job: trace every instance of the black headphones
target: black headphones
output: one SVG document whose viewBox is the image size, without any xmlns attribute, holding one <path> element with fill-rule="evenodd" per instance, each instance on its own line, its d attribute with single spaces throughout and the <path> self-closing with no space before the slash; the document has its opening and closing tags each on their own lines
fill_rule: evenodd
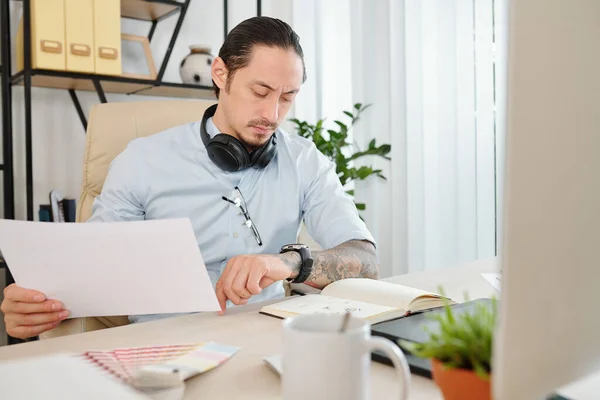
<svg viewBox="0 0 600 400">
<path fill-rule="evenodd" d="M 218 105 L 214 104 L 207 108 L 201 121 L 200 132 L 203 142 L 207 150 L 208 155 L 212 162 L 222 169 L 229 172 L 235 172 L 249 167 L 262 168 L 266 167 L 276 153 L 276 135 L 274 132 L 265 144 L 249 153 L 245 145 L 239 140 L 231 135 L 220 133 L 211 138 L 206 129 L 207 120 L 213 116 Z"/>
</svg>

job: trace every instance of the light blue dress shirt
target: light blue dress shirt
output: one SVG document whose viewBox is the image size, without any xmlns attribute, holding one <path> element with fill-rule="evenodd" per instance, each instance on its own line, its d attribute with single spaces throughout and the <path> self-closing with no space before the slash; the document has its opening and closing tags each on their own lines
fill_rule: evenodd
<svg viewBox="0 0 600 400">
<path fill-rule="evenodd" d="M 325 250 L 354 238 L 375 241 L 358 214 L 352 199 L 344 192 L 335 171 L 335 165 L 320 152 L 310 140 L 278 130 L 277 153 L 265 169 L 252 168 L 232 173 L 222 170 L 210 161 L 200 136 L 200 121 L 176 127 L 147 137 L 134 139 L 112 162 L 101 193 L 94 201 L 90 222 L 177 218 L 190 218 L 200 250 L 214 288 L 230 257 L 245 254 L 278 254 L 282 245 L 296 242 L 303 218 L 308 232 Z M 251 230 L 244 224 L 245 219 L 236 206 L 222 199 L 222 195 L 234 200 L 236 185 L 240 190 L 247 206 L 248 212 L 260 235 L 263 245 L 259 246 Z M 284 296 L 283 282 L 276 282 L 248 301 L 253 302 Z M 174 314 L 155 314 L 129 317 L 132 322 L 144 321 Z M 210 118 L 206 127 L 211 138 L 219 132 Z M 165 265 L 165 274 L 174 273 L 176 267 Z"/>
</svg>

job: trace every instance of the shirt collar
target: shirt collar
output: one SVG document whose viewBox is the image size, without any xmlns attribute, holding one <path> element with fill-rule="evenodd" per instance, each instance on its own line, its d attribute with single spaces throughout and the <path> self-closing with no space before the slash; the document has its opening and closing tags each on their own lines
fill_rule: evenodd
<svg viewBox="0 0 600 400">
<path fill-rule="evenodd" d="M 218 134 L 221 133 L 216 126 L 213 121 L 213 119 L 212 117 L 208 119 L 206 125 L 206 130 L 211 139 Z"/>
</svg>

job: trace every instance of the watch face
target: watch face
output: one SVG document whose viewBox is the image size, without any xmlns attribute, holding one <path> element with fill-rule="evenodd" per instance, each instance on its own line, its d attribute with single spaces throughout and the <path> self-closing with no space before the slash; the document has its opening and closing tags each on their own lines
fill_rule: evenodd
<svg viewBox="0 0 600 400">
<path fill-rule="evenodd" d="M 303 244 L 289 244 L 283 246 L 282 249 L 287 250 L 299 250 L 303 248 L 305 248 L 309 247 Z"/>
</svg>

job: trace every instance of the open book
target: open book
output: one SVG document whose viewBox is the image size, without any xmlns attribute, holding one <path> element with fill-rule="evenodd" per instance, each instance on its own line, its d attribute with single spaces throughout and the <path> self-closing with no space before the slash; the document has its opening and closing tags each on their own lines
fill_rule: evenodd
<svg viewBox="0 0 600 400">
<path fill-rule="evenodd" d="M 320 294 L 310 294 L 292 298 L 273 304 L 265 306 L 261 309 L 260 313 L 280 318 L 285 318 L 301 314 L 320 313 L 344 313 L 349 310 L 353 315 L 364 319 L 372 324 L 404 316 L 420 311 L 443 306 L 445 299 L 438 294 L 429 292 L 414 288 L 378 280 L 362 278 L 349 278 L 334 282 L 324 288 Z M 447 298 L 448 304 L 457 304 L 452 300 Z"/>
</svg>

